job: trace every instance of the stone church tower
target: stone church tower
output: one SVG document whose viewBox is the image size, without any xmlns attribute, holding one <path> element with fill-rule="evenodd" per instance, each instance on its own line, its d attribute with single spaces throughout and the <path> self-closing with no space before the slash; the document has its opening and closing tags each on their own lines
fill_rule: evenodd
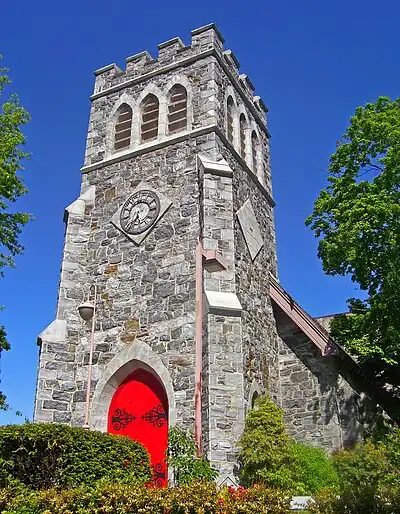
<svg viewBox="0 0 400 514">
<path fill-rule="evenodd" d="M 347 382 L 338 385 L 337 364 L 320 353 L 338 354 L 324 329 L 297 307 L 278 284 L 271 177 L 266 108 L 247 76 L 239 73 L 239 64 L 232 51 L 223 49 L 223 38 L 214 24 L 193 31 L 191 45 L 185 46 L 179 37 L 160 44 L 156 60 L 146 51 L 128 58 L 123 72 L 114 63 L 96 71 L 80 196 L 65 211 L 66 230 L 56 317 L 38 338 L 41 347 L 35 409 L 35 422 L 59 422 L 80 426 L 84 425 L 91 335 L 89 322 L 82 322 L 77 307 L 88 297 L 93 302 L 97 290 L 88 423 L 91 429 L 124 433 L 139 438 L 153 428 L 148 446 L 160 476 L 166 471 L 156 462 L 166 443 L 166 426 L 179 425 L 193 430 L 195 421 L 196 361 L 196 245 L 202 243 L 205 264 L 200 271 L 203 293 L 202 361 L 196 363 L 202 374 L 202 451 L 220 471 L 221 479 L 234 479 L 236 443 L 243 429 L 245 416 L 256 395 L 268 390 L 274 400 L 285 408 L 292 435 L 330 449 L 343 444 L 344 421 L 339 404 L 351 389 Z M 225 264 L 223 270 L 212 270 L 205 265 L 210 254 Z M 295 342 L 300 331 L 304 337 Z"/>
</svg>

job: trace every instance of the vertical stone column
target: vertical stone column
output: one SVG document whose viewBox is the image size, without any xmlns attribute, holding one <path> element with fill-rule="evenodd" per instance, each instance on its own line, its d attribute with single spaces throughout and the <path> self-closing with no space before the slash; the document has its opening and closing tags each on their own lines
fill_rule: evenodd
<svg viewBox="0 0 400 514">
<path fill-rule="evenodd" d="M 222 256 L 227 265 L 227 270 L 211 273 L 204 271 L 205 302 L 203 368 L 204 400 L 204 448 L 209 459 L 220 473 L 220 483 L 229 480 L 234 481 L 236 445 L 244 427 L 244 397 L 241 306 L 235 292 L 235 279 L 232 170 L 224 160 L 213 162 L 201 156 L 198 161 L 200 175 L 203 222 L 203 244 L 205 250 L 217 250 Z"/>
<path fill-rule="evenodd" d="M 70 403 L 72 399 L 74 387 L 73 377 L 72 376 L 74 355 L 68 353 L 66 346 L 66 320 L 55 319 L 38 337 L 38 343 L 40 347 L 40 352 L 36 395 L 34 417 L 34 422 L 69 422 L 71 418 L 71 414 Z"/>
<path fill-rule="evenodd" d="M 69 423 L 73 422 L 72 406 L 77 398 L 76 373 L 76 344 L 71 343 L 71 337 L 78 337 L 79 329 L 82 323 L 77 312 L 77 306 L 82 302 L 86 285 L 83 279 L 81 257 L 86 251 L 86 244 L 90 228 L 85 226 L 84 221 L 85 211 L 94 204 L 95 189 L 92 185 L 76 200 L 66 208 L 66 230 L 58 298 L 56 318 L 40 335 L 38 339 L 41 348 L 40 354 L 34 418 L 34 422 L 54 422 Z M 70 337 L 67 341 L 67 333 Z"/>
</svg>

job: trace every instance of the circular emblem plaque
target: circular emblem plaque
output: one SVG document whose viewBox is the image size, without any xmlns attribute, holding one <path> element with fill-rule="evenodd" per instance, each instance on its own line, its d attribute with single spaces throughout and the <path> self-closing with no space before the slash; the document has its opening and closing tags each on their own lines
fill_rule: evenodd
<svg viewBox="0 0 400 514">
<path fill-rule="evenodd" d="M 122 208 L 120 215 L 120 220 L 121 228 L 127 233 L 134 235 L 141 234 L 150 228 L 157 219 L 160 212 L 160 202 L 156 193 L 149 190 L 142 190 L 135 193 L 127 199 Z"/>
</svg>

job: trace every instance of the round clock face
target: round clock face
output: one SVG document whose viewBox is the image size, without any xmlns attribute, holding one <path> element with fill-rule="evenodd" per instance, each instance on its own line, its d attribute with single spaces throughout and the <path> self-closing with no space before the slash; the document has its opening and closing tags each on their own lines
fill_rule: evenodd
<svg viewBox="0 0 400 514">
<path fill-rule="evenodd" d="M 127 199 L 122 208 L 120 215 L 121 228 L 127 233 L 134 235 L 140 234 L 149 229 L 157 219 L 160 212 L 160 202 L 157 194 L 149 190 L 142 190 L 135 193 Z"/>
</svg>

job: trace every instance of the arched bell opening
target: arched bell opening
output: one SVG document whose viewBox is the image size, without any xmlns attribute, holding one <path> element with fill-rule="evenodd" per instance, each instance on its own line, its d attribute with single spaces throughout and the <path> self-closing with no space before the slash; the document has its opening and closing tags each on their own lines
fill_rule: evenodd
<svg viewBox="0 0 400 514">
<path fill-rule="evenodd" d="M 167 476 L 166 453 L 168 442 L 168 414 L 169 410 L 167 394 L 163 385 L 156 375 L 143 367 L 139 367 L 127 376 L 116 389 L 112 397 L 108 413 L 108 425 L 107 429 L 109 433 L 127 436 L 139 442 L 148 450 L 154 475 L 154 483 L 160 487 L 167 487 Z"/>
</svg>

